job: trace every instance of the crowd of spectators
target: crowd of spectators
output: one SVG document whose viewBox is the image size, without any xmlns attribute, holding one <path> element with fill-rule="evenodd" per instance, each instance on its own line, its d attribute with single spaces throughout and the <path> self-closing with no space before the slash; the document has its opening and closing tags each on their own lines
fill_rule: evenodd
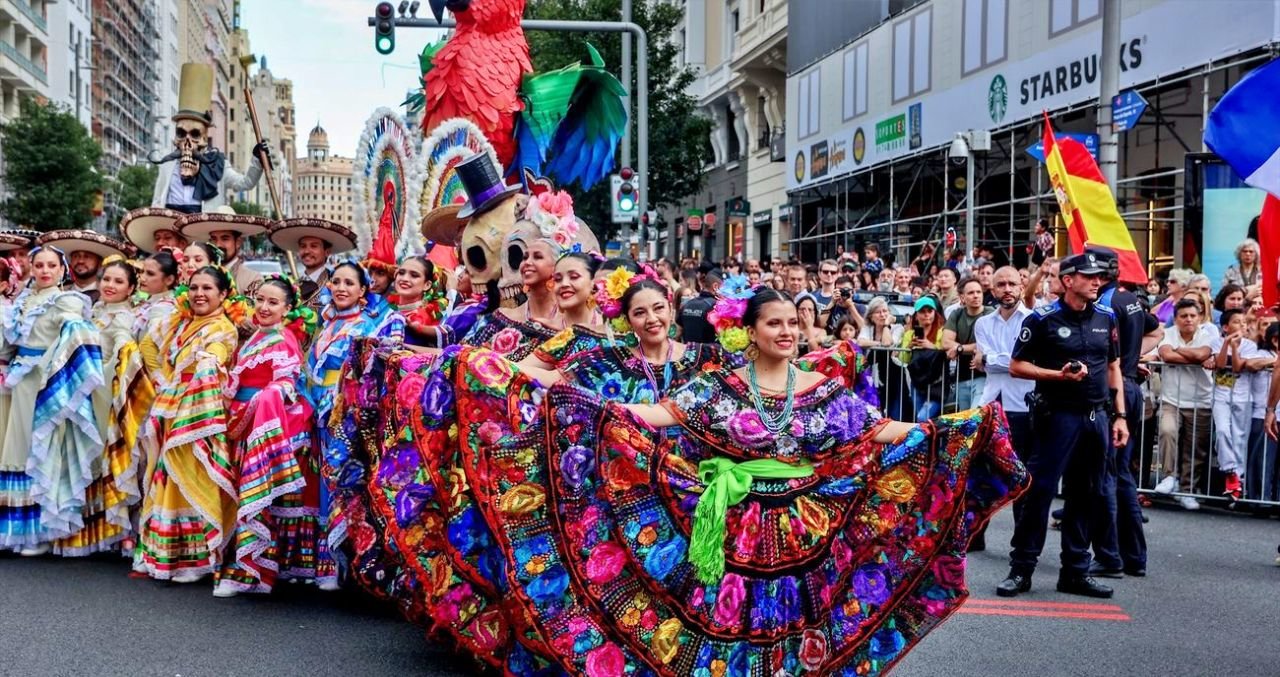
<svg viewBox="0 0 1280 677">
<path fill-rule="evenodd" d="M 1039 225 L 1021 266 L 1011 266 L 990 247 L 979 247 L 968 262 L 960 252 L 941 252 L 927 243 L 911 261 L 899 264 L 872 242 L 855 252 L 838 246 L 833 257 L 810 263 L 787 260 L 658 261 L 657 270 L 680 303 L 679 324 L 687 341 L 715 340 L 706 316 L 724 279 L 741 273 L 752 285 L 770 285 L 795 297 L 801 321 L 801 352 L 817 350 L 851 338 L 867 351 L 885 414 L 901 420 L 920 420 L 971 406 L 985 388 L 987 365 L 974 337 L 977 320 L 999 308 L 996 270 L 1003 270 L 1005 291 L 1016 285 L 1024 308 L 1033 309 L 1056 301 L 1061 289 L 1049 231 Z M 1190 269 L 1172 269 L 1139 288 L 1128 284 L 1164 337 L 1145 346 L 1139 368 L 1146 404 L 1141 447 L 1133 468 L 1141 486 L 1172 497 L 1186 509 L 1198 509 L 1197 495 L 1280 502 L 1280 473 L 1276 472 L 1277 444 L 1268 437 L 1267 392 L 1280 341 L 1275 312 L 1262 302 L 1258 243 L 1246 239 L 1236 249 L 1236 260 L 1218 283 Z"/>
</svg>

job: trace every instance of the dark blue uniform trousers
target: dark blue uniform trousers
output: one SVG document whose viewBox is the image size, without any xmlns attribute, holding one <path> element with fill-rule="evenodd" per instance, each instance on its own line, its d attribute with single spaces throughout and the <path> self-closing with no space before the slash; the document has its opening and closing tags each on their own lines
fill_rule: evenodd
<svg viewBox="0 0 1280 677">
<path fill-rule="evenodd" d="M 1095 557 L 1101 565 L 1109 569 L 1146 569 L 1147 549 L 1136 483 L 1131 465 L 1133 454 L 1140 442 L 1143 404 L 1140 386 L 1126 377 L 1124 382 L 1126 414 L 1130 437 L 1124 448 L 1116 449 L 1115 460 L 1115 493 L 1108 502 L 1109 515 L 1105 516 L 1102 522 L 1094 526 L 1093 537 Z"/>
<path fill-rule="evenodd" d="M 1033 573 L 1045 543 L 1051 506 L 1061 479 L 1063 488 L 1064 508 L 1061 531 L 1063 577 L 1081 577 L 1087 574 L 1090 564 L 1090 536 L 1094 526 L 1107 520 L 1114 505 L 1115 486 L 1114 457 L 1108 416 L 1104 411 L 1070 412 L 1057 410 L 1040 413 L 1033 422 L 1032 453 L 1025 463 L 1032 477 L 1032 485 L 1014 507 L 1015 529 L 1011 544 L 1011 569 L 1013 573 L 1028 575 Z"/>
</svg>

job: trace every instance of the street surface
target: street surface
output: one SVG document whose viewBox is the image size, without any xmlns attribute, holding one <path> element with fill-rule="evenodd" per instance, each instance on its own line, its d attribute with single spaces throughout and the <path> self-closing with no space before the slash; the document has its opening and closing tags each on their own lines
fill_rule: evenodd
<svg viewBox="0 0 1280 677">
<path fill-rule="evenodd" d="M 973 595 L 962 611 L 925 639 L 894 673 L 895 677 L 983 677 L 1003 675 L 1073 676 L 1200 675 L 1255 677 L 1280 674 L 1276 625 L 1280 607 L 1280 568 L 1273 565 L 1280 523 L 1206 510 L 1196 513 L 1154 508 L 1147 533 L 1152 552 L 1148 578 L 1113 581 L 1118 592 L 1113 600 L 1089 600 L 1056 593 L 1058 534 L 1053 531 L 1032 592 L 1009 601 L 994 596 L 994 587 L 1006 573 L 1006 550 L 1013 523 L 1007 509 L 996 518 L 988 533 L 989 552 L 973 554 L 968 575 Z M 419 630 L 355 593 L 326 594 L 287 585 L 274 597 L 212 598 L 208 585 L 180 586 L 127 578 L 127 564 L 114 558 L 29 560 L 3 554 L 0 567 L 0 674 L 26 677 L 135 675 L 173 677 L 233 676 L 381 676 L 477 674 L 470 662 L 439 644 L 427 644 Z"/>
</svg>

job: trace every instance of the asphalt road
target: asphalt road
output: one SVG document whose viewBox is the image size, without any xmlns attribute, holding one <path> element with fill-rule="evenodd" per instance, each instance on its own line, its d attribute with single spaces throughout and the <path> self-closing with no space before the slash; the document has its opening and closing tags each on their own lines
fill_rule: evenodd
<svg viewBox="0 0 1280 677">
<path fill-rule="evenodd" d="M 1198 514 L 1156 509 L 1147 530 L 1152 552 L 1148 578 L 1116 581 L 1117 596 L 1101 603 L 1056 593 L 1057 533 L 1053 532 L 1032 592 L 1010 603 L 994 596 L 994 587 L 1006 572 L 1006 547 L 1012 524 L 1007 511 L 996 518 L 988 533 L 989 552 L 971 555 L 969 577 L 973 598 L 958 614 L 929 636 L 899 665 L 894 677 L 1022 675 L 1061 676 L 1205 675 L 1254 677 L 1280 674 L 1276 623 L 1280 615 L 1280 568 L 1273 565 L 1280 522 L 1203 511 Z M 305 587 L 286 586 L 273 597 L 244 596 L 228 600 L 214 599 L 207 585 L 182 586 L 128 578 L 125 562 L 112 558 L 30 560 L 0 555 L 0 675 L 30 676 L 133 675 L 173 677 L 232 676 L 342 676 L 469 675 L 478 672 L 468 660 L 424 639 L 421 631 L 355 593 L 324 594 Z"/>
</svg>

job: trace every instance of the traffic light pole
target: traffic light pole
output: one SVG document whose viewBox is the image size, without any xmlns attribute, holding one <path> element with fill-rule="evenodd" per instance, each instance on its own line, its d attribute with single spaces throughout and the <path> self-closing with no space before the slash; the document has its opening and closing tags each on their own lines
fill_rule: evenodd
<svg viewBox="0 0 1280 677">
<path fill-rule="evenodd" d="M 637 92 L 636 107 L 636 179 L 637 201 L 641 212 L 647 210 L 648 204 L 644 192 L 648 188 L 647 178 L 649 159 L 649 84 L 647 57 L 647 35 L 643 28 L 632 22 L 537 20 L 521 20 L 521 27 L 525 30 L 590 33 L 594 32 L 629 34 L 635 38 Z M 394 19 L 394 27 L 415 28 L 453 28 L 457 23 L 449 17 L 438 23 L 433 19 L 400 16 Z M 368 26 L 376 26 L 376 17 L 369 17 Z"/>
</svg>

